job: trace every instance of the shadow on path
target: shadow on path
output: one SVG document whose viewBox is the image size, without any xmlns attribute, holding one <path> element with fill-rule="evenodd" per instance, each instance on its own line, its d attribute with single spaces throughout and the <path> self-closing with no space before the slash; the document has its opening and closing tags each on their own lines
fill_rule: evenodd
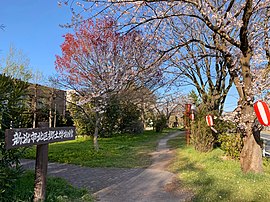
<svg viewBox="0 0 270 202">
<path fill-rule="evenodd" d="M 75 165 L 70 164 L 48 163 L 48 174 L 51 176 L 64 178 L 73 185 L 80 188 L 85 188 L 92 193 L 94 193 L 107 187 L 113 184 L 117 184 L 123 181 L 125 181 L 139 174 L 145 170 L 143 169 L 136 169 L 114 168 L 92 168 Z M 35 161 L 31 160 L 21 159 L 21 163 L 24 168 L 34 170 L 35 168 Z"/>
</svg>

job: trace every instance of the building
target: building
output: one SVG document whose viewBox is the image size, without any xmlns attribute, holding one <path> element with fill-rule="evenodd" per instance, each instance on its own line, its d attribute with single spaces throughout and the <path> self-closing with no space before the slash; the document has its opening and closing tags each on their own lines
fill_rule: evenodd
<svg viewBox="0 0 270 202">
<path fill-rule="evenodd" d="M 35 96 L 37 100 L 37 110 L 44 108 L 48 109 L 53 108 L 51 109 L 56 110 L 59 115 L 61 115 L 65 116 L 66 106 L 66 91 L 53 88 L 37 84 L 30 84 L 29 87 L 29 94 L 31 107 L 33 108 L 35 101 Z"/>
</svg>

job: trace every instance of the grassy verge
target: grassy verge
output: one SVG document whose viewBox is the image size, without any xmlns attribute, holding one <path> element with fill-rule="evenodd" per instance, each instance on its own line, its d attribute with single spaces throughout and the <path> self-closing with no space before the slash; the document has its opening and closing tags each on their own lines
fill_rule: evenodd
<svg viewBox="0 0 270 202">
<path fill-rule="evenodd" d="M 73 187 L 64 180 L 60 178 L 53 178 L 49 177 L 47 181 L 46 196 L 46 202 L 64 202 L 75 201 L 79 202 L 86 201 L 94 201 L 92 197 L 88 194 L 86 190 L 82 189 L 78 189 Z M 16 183 L 16 186 L 13 193 L 14 201 L 21 201 L 28 202 L 32 201 L 33 191 L 34 193 L 34 173 L 31 171 L 26 171 L 22 176 Z"/>
<path fill-rule="evenodd" d="M 166 135 L 169 131 L 168 130 L 161 133 L 157 133 L 153 131 L 145 131 L 143 134 L 135 135 L 126 134 L 109 138 L 99 138 L 99 144 L 100 148 L 99 151 L 95 151 L 93 145 L 92 139 L 88 138 L 80 137 L 73 141 L 69 141 L 51 144 L 49 146 L 49 161 L 55 162 L 75 164 L 84 166 L 95 167 L 111 167 L 134 168 L 145 167 L 149 166 L 151 162 L 149 154 L 154 151 L 157 145 L 158 140 L 162 137 Z M 29 148 L 24 157 L 25 158 L 35 159 L 35 148 Z"/>
<path fill-rule="evenodd" d="M 264 160 L 264 168 L 265 172 L 262 174 L 243 174 L 240 168 L 240 162 L 233 160 L 227 160 L 223 158 L 223 151 L 219 149 L 215 149 L 214 151 L 207 153 L 200 153 L 194 150 L 192 146 L 186 147 L 184 137 L 180 137 L 169 141 L 169 144 L 174 148 L 178 147 L 176 160 L 171 169 L 178 174 L 183 186 L 193 191 L 194 195 L 195 195 L 193 201 L 266 201 L 270 201 L 270 163 Z"/>
</svg>

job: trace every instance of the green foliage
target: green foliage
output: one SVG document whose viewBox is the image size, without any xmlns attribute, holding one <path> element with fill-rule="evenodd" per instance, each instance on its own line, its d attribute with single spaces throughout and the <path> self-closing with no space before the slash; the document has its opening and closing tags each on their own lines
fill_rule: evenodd
<svg viewBox="0 0 270 202">
<path fill-rule="evenodd" d="M 13 192 L 18 179 L 21 174 L 22 171 L 20 166 L 17 166 L 13 168 L 9 166 L 3 165 L 1 165 L 0 168 L 0 201 L 13 201 Z"/>
<path fill-rule="evenodd" d="M 165 115 L 163 114 L 162 114 L 158 116 L 154 122 L 154 124 L 156 132 L 162 132 L 165 128 L 169 127 L 167 125 L 167 119 Z"/>
<path fill-rule="evenodd" d="M 55 202 L 84 201 L 93 201 L 93 198 L 88 194 L 86 190 L 82 189 L 78 189 L 73 187 L 64 180 L 60 178 L 54 178 L 48 177 L 47 181 L 46 194 L 46 202 Z M 31 202 L 34 192 L 34 173 L 29 171 L 25 173 L 24 173 L 20 179 L 16 182 L 16 185 L 14 191 L 11 195 L 13 199 L 8 201 L 20 201 Z"/>
<path fill-rule="evenodd" d="M 57 126 L 60 127 L 69 126 L 73 126 L 74 123 L 69 111 L 67 111 L 66 110 L 65 115 L 59 115 L 58 111 L 57 114 Z"/>
<path fill-rule="evenodd" d="M 192 98 L 193 103 L 197 106 L 199 106 L 200 102 L 201 104 L 201 99 L 200 98 L 194 90 L 190 91 L 190 92 L 188 96 L 191 98 Z"/>
<path fill-rule="evenodd" d="M 234 160 L 229 160 L 223 157 L 224 153 L 221 149 L 217 148 L 207 153 L 200 153 L 190 146 L 187 147 L 185 143 L 185 137 L 183 136 L 177 139 L 178 143 L 177 157 L 171 169 L 172 171 L 177 173 L 181 182 L 181 190 L 190 190 L 193 194 L 193 198 L 189 201 L 259 201 L 270 201 L 270 196 L 269 192 L 270 186 L 269 182 L 270 178 L 270 165 L 268 161 L 264 161 L 264 174 L 254 174 L 250 173 L 246 174 L 242 172 L 238 161 Z"/>
<path fill-rule="evenodd" d="M 196 123 L 192 124 L 191 125 L 191 142 L 194 146 L 197 151 L 204 152 L 208 152 L 212 150 L 215 142 L 215 139 L 213 133 L 210 128 L 206 125 L 205 119 L 198 119 Z"/>
<path fill-rule="evenodd" d="M 93 111 L 93 107 L 91 103 L 86 103 L 84 104 L 80 107 L 75 104 L 69 103 L 67 107 L 68 111 L 70 112 L 70 116 L 72 117 L 76 130 L 77 135 L 92 135 L 94 130 L 94 124 L 95 116 Z M 79 101 L 79 97 L 76 93 L 72 94 L 72 101 L 73 103 L 77 103 Z"/>
<path fill-rule="evenodd" d="M 19 176 L 20 172 L 19 160 L 21 153 L 19 149 L 6 150 L 4 141 L 5 139 L 5 130 L 11 127 L 16 127 L 23 126 L 25 123 L 23 117 L 23 113 L 25 110 L 25 98 L 28 85 L 24 82 L 7 77 L 3 75 L 0 75 L 0 119 L 1 123 L 0 128 L 0 201 L 4 201 L 9 199 L 12 195 L 11 193 L 14 187 L 16 180 Z"/>
<path fill-rule="evenodd" d="M 101 131 L 100 133 L 101 137 L 109 137 L 113 135 L 115 133 L 119 133 L 120 131 L 120 123 L 122 111 L 120 104 L 121 104 L 119 99 L 115 96 L 114 96 L 110 98 L 109 102 L 108 102 L 104 112 L 103 117 L 101 121 Z"/>
<path fill-rule="evenodd" d="M 221 148 L 225 153 L 228 156 L 235 159 L 239 159 L 241 150 L 242 150 L 243 146 L 243 142 L 240 134 L 234 133 L 229 133 L 231 134 L 225 133 L 223 133 L 219 135 L 218 140 L 221 144 Z"/>
<path fill-rule="evenodd" d="M 133 134 L 133 133 L 138 134 L 142 133 L 144 129 L 143 125 L 139 119 L 140 119 L 141 114 L 137 106 L 129 101 L 124 101 L 126 102 L 121 102 L 121 114 L 120 127 L 120 131 L 124 133 L 128 133 Z"/>
<path fill-rule="evenodd" d="M 107 138 L 99 138 L 99 149 L 97 152 L 94 148 L 92 139 L 89 137 L 78 137 L 76 140 L 49 144 L 49 157 L 50 161 L 64 163 L 76 164 L 79 165 L 93 167 L 118 167 L 129 168 L 148 167 L 151 163 L 151 157 L 148 153 L 154 152 L 156 148 L 159 139 L 167 134 L 168 131 L 164 131 L 164 133 L 157 133 L 153 131 L 144 131 L 144 133 L 139 135 L 122 134 L 115 136 Z M 35 148 L 29 148 L 26 152 L 24 158 L 35 158 Z"/>
<path fill-rule="evenodd" d="M 101 120 L 99 128 L 100 131 L 99 134 L 100 137 L 110 137 L 113 135 L 123 133 L 134 133 L 138 134 L 143 132 L 143 124 L 139 121 L 141 114 L 136 105 L 129 101 L 122 100 L 120 95 L 116 95 L 110 97 L 107 101 L 104 111 L 101 115 Z M 86 103 L 81 108 L 75 105 L 69 105 L 69 110 L 73 119 L 75 125 L 77 129 L 77 135 L 90 135 L 94 134 L 95 127 L 94 122 L 96 118 L 94 114 L 93 107 L 91 103 Z M 78 98 L 77 96 L 74 96 L 74 101 L 76 102 Z"/>
<path fill-rule="evenodd" d="M 139 121 L 141 114 L 136 105 L 128 100 L 123 100 L 121 97 L 121 93 L 120 95 L 112 96 L 108 101 L 101 123 L 101 129 L 100 136 L 103 137 L 109 137 L 115 134 L 119 133 L 123 133 L 138 134 L 143 132 L 143 124 Z"/>
<path fill-rule="evenodd" d="M 207 124 L 205 118 L 205 117 L 207 114 L 206 107 L 205 109 L 202 105 L 197 111 L 197 112 L 195 116 L 195 121 L 191 123 L 191 142 L 194 146 L 197 151 L 203 152 L 207 152 L 212 150 L 214 146 L 215 142 L 215 138 L 216 138 L 214 133 Z"/>
<path fill-rule="evenodd" d="M 123 132 L 125 132 L 131 134 L 142 134 L 144 131 L 144 127 L 143 123 L 139 120 L 134 120 L 130 122 L 127 122 L 129 123 L 124 125 L 127 125 L 123 128 Z"/>
</svg>

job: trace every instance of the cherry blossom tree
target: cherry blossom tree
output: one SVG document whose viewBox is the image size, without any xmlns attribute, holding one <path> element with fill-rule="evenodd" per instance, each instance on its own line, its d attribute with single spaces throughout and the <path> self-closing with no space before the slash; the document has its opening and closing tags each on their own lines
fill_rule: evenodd
<svg viewBox="0 0 270 202">
<path fill-rule="evenodd" d="M 223 0 L 219 1 L 207 0 L 185 0 L 171 1 L 147 0 L 143 1 L 131 0 L 95 1 L 88 0 L 87 2 L 81 1 L 75 5 L 70 1 L 72 12 L 76 13 L 71 24 L 75 24 L 81 21 L 83 14 L 76 12 L 80 9 L 88 13 L 88 17 L 93 18 L 99 15 L 109 13 L 121 19 L 121 25 L 119 29 L 130 31 L 138 27 L 143 27 L 144 31 L 151 33 L 152 37 L 159 40 L 160 44 L 156 47 L 164 55 L 168 53 L 171 54 L 190 44 L 198 43 L 202 40 L 193 35 L 188 36 L 187 40 L 178 42 L 175 41 L 175 36 L 174 27 L 177 27 L 179 33 L 186 37 L 186 32 L 189 28 L 184 25 L 189 24 L 198 27 L 197 32 L 204 37 L 204 30 L 200 30 L 202 25 L 210 31 L 207 34 L 213 35 L 217 41 L 222 42 L 216 44 L 215 49 L 222 53 L 226 60 L 228 70 L 238 91 L 239 97 L 238 105 L 241 113 L 239 127 L 244 137 L 244 146 L 240 157 L 241 167 L 244 172 L 262 172 L 262 152 L 253 135 L 258 128 L 255 122 L 256 118 L 253 111 L 253 104 L 257 94 L 256 88 L 260 88 L 262 83 L 266 83 L 269 66 L 269 0 Z M 259 72 L 261 76 L 256 78 L 255 75 Z"/>
<path fill-rule="evenodd" d="M 106 101 L 111 96 L 116 93 L 127 89 L 131 86 L 139 88 L 141 86 L 152 88 L 162 75 L 157 61 L 159 58 L 151 48 L 154 44 L 144 38 L 140 32 L 135 30 L 126 34 L 121 34 L 115 29 L 116 21 L 107 17 L 94 21 L 90 19 L 85 21 L 75 28 L 75 34 L 68 33 L 64 36 L 65 40 L 61 46 L 62 52 L 62 56 L 57 55 L 55 64 L 58 75 L 57 82 L 61 84 L 67 88 L 75 90 L 80 96 L 78 105 L 82 107 L 87 103 L 91 102 L 95 113 L 95 126 L 94 139 L 95 147 L 98 148 L 97 139 L 100 120 Z"/>
</svg>

